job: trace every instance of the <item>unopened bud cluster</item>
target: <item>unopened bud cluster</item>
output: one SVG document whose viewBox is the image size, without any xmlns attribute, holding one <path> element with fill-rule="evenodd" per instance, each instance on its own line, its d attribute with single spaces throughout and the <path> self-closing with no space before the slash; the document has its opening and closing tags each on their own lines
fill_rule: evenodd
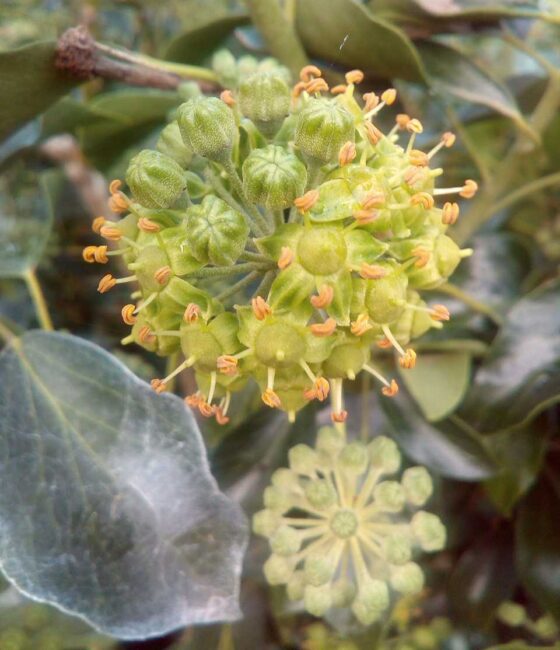
<svg viewBox="0 0 560 650">
<path fill-rule="evenodd" d="M 510 601 L 504 601 L 498 608 L 496 614 L 498 620 L 503 624 L 509 627 L 516 628 L 523 628 L 531 634 L 544 641 L 560 640 L 560 630 L 552 615 L 547 613 L 535 619 L 530 617 L 525 607 L 517 603 Z"/>
<path fill-rule="evenodd" d="M 401 462 L 400 452 L 391 439 L 381 436 L 366 444 L 359 442 L 346 443 L 344 435 L 337 428 L 325 427 L 319 431 L 316 446 L 297 445 L 289 451 L 289 469 L 279 469 L 272 476 L 272 484 L 264 492 L 265 509 L 254 515 L 253 532 L 268 538 L 272 554 L 264 565 L 265 576 L 271 585 L 286 585 L 289 599 L 303 600 L 306 611 L 320 617 L 332 608 L 349 608 L 361 624 L 368 625 L 382 618 L 396 598 L 419 593 L 424 585 L 424 572 L 413 559 L 416 550 L 432 552 L 445 547 L 446 530 L 437 516 L 422 509 L 430 497 L 433 489 L 431 477 L 424 467 L 410 467 L 397 477 Z"/>
<path fill-rule="evenodd" d="M 199 390 L 187 398 L 190 405 L 224 423 L 232 394 L 252 380 L 260 385 L 263 402 L 293 415 L 310 400 L 332 398 L 334 422 L 345 421 L 341 384 L 364 370 L 378 379 L 386 396 L 395 396 L 399 386 L 379 373 L 371 357 L 376 348 L 394 348 L 404 369 L 414 367 L 416 354 L 408 344 L 432 327 L 440 327 L 450 316 L 444 305 L 426 305 L 423 295 L 446 281 L 469 250 L 461 250 L 445 232 L 460 214 L 458 202 L 435 205 L 438 197 L 454 193 L 469 199 L 476 191 L 474 180 L 446 190 L 438 185 L 442 169 L 431 165 L 439 149 L 453 145 L 454 136 L 447 132 L 428 153 L 414 146 L 423 124 L 400 113 L 392 130 L 383 134 L 375 123 L 378 113 L 396 100 L 395 90 L 356 96 L 356 86 L 364 76 L 357 70 L 346 74 L 347 83 L 330 89 L 317 68 L 307 65 L 293 89 L 286 82 L 286 71 L 275 64 L 257 64 L 249 77 L 228 54 L 223 53 L 213 62 L 232 82 L 219 98 L 193 93 L 162 133 L 155 150 L 143 150 L 131 160 L 126 177 L 127 193 L 119 180 L 111 183 L 110 209 L 122 219 L 96 218 L 93 229 L 108 242 L 84 249 L 85 261 L 107 263 L 112 255 L 119 255 L 130 272 L 120 279 L 108 273 L 100 280 L 99 292 L 106 292 L 117 284 L 132 282 L 136 288 L 121 315 L 132 331 L 124 340 L 165 356 L 181 351 L 185 359 L 170 376 L 152 382 L 159 392 L 175 374 L 192 366 Z"/>
</svg>

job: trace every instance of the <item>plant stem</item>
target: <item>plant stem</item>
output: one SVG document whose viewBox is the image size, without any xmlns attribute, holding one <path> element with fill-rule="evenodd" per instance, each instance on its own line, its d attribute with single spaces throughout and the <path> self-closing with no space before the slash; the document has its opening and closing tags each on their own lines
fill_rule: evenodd
<svg viewBox="0 0 560 650">
<path fill-rule="evenodd" d="M 276 276 L 276 274 L 273 270 L 269 270 L 264 276 L 261 282 L 254 293 L 253 297 L 260 295 L 266 299 L 268 295 L 271 286 Z"/>
<path fill-rule="evenodd" d="M 272 55 L 289 68 L 296 78 L 299 72 L 307 63 L 307 56 L 293 26 L 285 15 L 278 0 L 245 0 L 251 15 L 252 21 L 263 37 Z"/>
<path fill-rule="evenodd" d="M 35 309 L 38 321 L 42 329 L 49 331 L 53 331 L 54 327 L 49 313 L 47 304 L 35 271 L 35 269 L 28 269 L 23 276 L 25 282 L 33 302 Z"/>
<path fill-rule="evenodd" d="M 257 279 L 261 274 L 259 271 L 253 271 L 243 278 L 220 293 L 214 298 L 217 300 L 222 301 L 234 295 L 239 291 L 249 285 Z"/>
<path fill-rule="evenodd" d="M 269 265 L 258 264 L 253 262 L 245 263 L 222 267 L 210 267 L 199 270 L 189 274 L 189 278 L 214 278 L 232 276 L 254 271 L 258 271 L 262 272 L 269 269 Z"/>
<path fill-rule="evenodd" d="M 494 322 L 497 326 L 501 326 L 504 323 L 502 317 L 492 308 L 484 303 L 481 302 L 455 285 L 448 283 L 444 283 L 438 287 L 438 291 L 455 298 L 459 300 L 474 310 L 486 316 Z"/>
<path fill-rule="evenodd" d="M 533 193 L 553 185 L 560 184 L 560 171 L 537 179 L 528 183 L 497 201 L 491 208 L 491 213 L 495 214 L 504 209 L 507 208 Z"/>
<path fill-rule="evenodd" d="M 165 374 L 166 377 L 172 373 L 178 365 L 179 356 L 179 352 L 175 351 L 167 358 Z M 173 394 L 176 381 L 176 376 L 173 376 L 167 383 L 167 390 Z"/>
</svg>

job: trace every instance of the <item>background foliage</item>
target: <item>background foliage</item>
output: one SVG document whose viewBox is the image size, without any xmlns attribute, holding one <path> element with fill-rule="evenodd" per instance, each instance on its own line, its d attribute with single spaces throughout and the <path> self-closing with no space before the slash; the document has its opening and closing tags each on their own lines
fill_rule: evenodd
<svg viewBox="0 0 560 650">
<path fill-rule="evenodd" d="M 549 611 L 560 624 L 560 295 L 558 264 L 560 257 L 560 6 L 556 1 L 401 0 L 286 0 L 284 10 L 309 58 L 320 65 L 333 83 L 350 67 L 366 71 L 368 89 L 398 88 L 402 111 L 422 119 L 426 144 L 448 129 L 458 133 L 458 146 L 444 154 L 445 172 L 460 184 L 465 177 L 478 179 L 482 189 L 455 227 L 454 237 L 476 250 L 441 293 L 453 316 L 444 330 L 424 337 L 417 348 L 422 357 L 415 370 L 403 376 L 398 400 L 378 400 L 367 384 L 350 397 L 351 431 L 369 427 L 394 438 L 411 461 L 424 464 L 439 477 L 437 508 L 449 527 L 449 548 L 430 561 L 430 588 L 422 602 L 409 608 L 415 626 L 442 615 L 453 622 L 447 648 L 487 648 L 522 638 L 520 642 L 499 647 L 520 648 L 541 644 L 533 634 L 495 622 L 497 605 L 510 598 L 525 605 L 534 618 Z M 182 101 L 177 91 L 138 87 L 97 77 L 85 82 L 54 70 L 55 39 L 68 27 L 84 22 L 99 43 L 127 48 L 163 62 L 209 67 L 213 52 L 227 46 L 237 55 L 265 56 L 269 49 L 292 69 L 299 67 L 298 52 L 274 44 L 274 24 L 263 24 L 254 2 L 171 0 L 164 2 L 25 1 L 4 2 L 0 10 L 0 174 L 0 330 L 6 339 L 42 324 L 73 333 L 109 349 L 142 379 L 161 374 L 160 360 L 120 345 L 119 295 L 97 296 L 97 272 L 82 262 L 81 248 L 87 242 L 90 220 L 105 209 L 106 180 L 122 176 L 130 156 L 154 141 L 169 112 Z M 279 413 L 258 410 L 258 399 L 248 392 L 225 431 L 204 425 L 202 431 L 216 481 L 249 514 L 261 507 L 260 496 L 272 470 L 285 463 L 287 448 L 313 438 L 316 424 L 325 418 L 311 406 L 290 426 Z M 265 585 L 261 570 L 266 548 L 253 539 L 245 561 L 242 595 L 243 621 L 233 625 L 191 628 L 173 638 L 133 646 L 149 648 L 336 648 L 337 640 L 313 641 L 309 618 L 290 608 L 279 593 Z M 49 608 L 25 602 L 9 587 L 0 596 L 0 646 L 4 648 L 105 648 L 114 644 Z M 354 634 L 356 647 L 371 647 L 372 639 Z M 219 89 L 210 73 L 206 90 Z M 39 276 L 49 312 L 36 284 Z M 189 67 L 174 69 L 189 77 Z M 178 393 L 187 392 L 188 377 Z"/>
</svg>

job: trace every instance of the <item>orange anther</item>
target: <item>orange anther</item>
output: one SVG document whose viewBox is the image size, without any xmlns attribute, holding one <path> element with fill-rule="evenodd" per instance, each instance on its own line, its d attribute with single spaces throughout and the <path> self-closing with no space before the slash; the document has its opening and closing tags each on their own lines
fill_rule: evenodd
<svg viewBox="0 0 560 650">
<path fill-rule="evenodd" d="M 336 95 L 345 93 L 348 87 L 344 84 L 338 84 L 330 89 L 331 94 Z"/>
<path fill-rule="evenodd" d="M 379 97 L 373 92 L 368 92 L 363 95 L 364 105 L 363 110 L 366 114 L 379 104 Z"/>
<path fill-rule="evenodd" d="M 417 134 L 421 134 L 423 131 L 423 126 L 421 122 L 417 119 L 413 118 L 407 122 L 406 127 L 407 131 Z"/>
<path fill-rule="evenodd" d="M 220 99 L 226 104 L 231 107 L 233 107 L 236 103 L 232 93 L 231 90 L 225 89 L 227 90 L 222 91 L 220 95 Z"/>
<path fill-rule="evenodd" d="M 434 207 L 434 200 L 433 196 L 426 192 L 420 192 L 415 194 L 411 197 L 410 201 L 412 205 L 417 206 L 421 205 L 426 210 L 430 209 Z"/>
<path fill-rule="evenodd" d="M 380 140 L 383 136 L 383 133 L 375 126 L 370 121 L 366 121 L 364 125 L 366 132 L 366 136 L 368 140 L 371 144 L 375 146 Z"/>
<path fill-rule="evenodd" d="M 165 285 L 168 281 L 172 273 L 170 266 L 166 265 L 156 270 L 153 277 L 159 285 Z"/>
<path fill-rule="evenodd" d="M 301 196 L 296 198 L 293 202 L 295 206 L 300 212 L 304 213 L 308 211 L 315 205 L 319 198 L 319 190 L 313 189 L 307 192 Z"/>
<path fill-rule="evenodd" d="M 145 217 L 141 217 L 137 223 L 139 229 L 145 232 L 150 233 L 154 233 L 159 232 L 161 228 L 159 224 Z"/>
<path fill-rule="evenodd" d="M 393 88 L 389 88 L 383 92 L 381 96 L 381 100 L 386 104 L 388 105 L 392 105 L 395 101 L 397 96 L 397 91 Z"/>
<path fill-rule="evenodd" d="M 385 196 L 383 192 L 374 190 L 368 193 L 363 199 L 361 203 L 362 207 L 367 210 L 368 209 L 382 206 L 385 201 Z"/>
<path fill-rule="evenodd" d="M 446 202 L 442 209 L 442 223 L 449 225 L 456 223 L 459 215 L 460 209 L 458 204 L 454 202 Z"/>
<path fill-rule="evenodd" d="M 423 167 L 409 166 L 403 174 L 403 179 L 409 186 L 413 186 L 417 183 L 423 181 L 425 177 L 425 172 Z"/>
<path fill-rule="evenodd" d="M 107 245 L 102 245 L 96 247 L 94 255 L 96 262 L 102 264 L 108 263 L 109 259 L 107 255 Z"/>
<path fill-rule="evenodd" d="M 347 420 L 348 412 L 344 410 L 341 411 L 336 413 L 331 413 L 331 418 L 332 422 L 337 423 L 343 423 Z"/>
<path fill-rule="evenodd" d="M 431 307 L 430 316 L 433 320 L 438 321 L 450 321 L 450 313 L 448 309 L 444 305 L 440 304 L 436 304 Z"/>
<path fill-rule="evenodd" d="M 356 155 L 356 147 L 353 141 L 347 141 L 341 148 L 339 152 L 338 157 L 339 166 L 343 167 L 351 162 L 355 159 Z"/>
<path fill-rule="evenodd" d="M 272 313 L 272 310 L 268 303 L 259 295 L 251 300 L 251 304 L 253 312 L 255 316 L 258 320 L 263 320 Z"/>
<path fill-rule="evenodd" d="M 95 254 L 97 247 L 95 246 L 86 246 L 83 250 L 82 255 L 83 259 L 88 263 L 93 263 L 97 260 L 95 258 Z"/>
<path fill-rule="evenodd" d="M 202 416 L 209 418 L 214 414 L 215 408 L 204 399 L 200 398 L 197 405 L 198 409 Z"/>
<path fill-rule="evenodd" d="M 198 320 L 201 313 L 201 309 L 197 304 L 193 303 L 189 303 L 186 308 L 183 317 L 184 321 L 190 324 L 194 323 Z"/>
<path fill-rule="evenodd" d="M 105 224 L 106 220 L 104 216 L 98 216 L 93 220 L 92 225 L 92 230 L 99 235 L 101 227 Z"/>
<path fill-rule="evenodd" d="M 476 193 L 478 189 L 478 184 L 473 180 L 469 179 L 465 181 L 465 182 L 461 192 L 459 193 L 461 197 L 469 199 L 473 197 Z"/>
<path fill-rule="evenodd" d="M 133 304 L 127 304 L 122 308 L 121 313 L 122 319 L 125 324 L 130 325 L 134 325 L 137 319 L 134 313 L 136 306 Z"/>
<path fill-rule="evenodd" d="M 164 381 L 160 379 L 152 379 L 150 383 L 151 386 L 154 391 L 159 394 L 163 392 L 166 388 L 166 385 Z"/>
<path fill-rule="evenodd" d="M 451 132 L 444 132 L 441 137 L 441 141 L 447 149 L 453 146 L 456 140 L 456 135 Z"/>
<path fill-rule="evenodd" d="M 300 71 L 299 75 L 302 82 L 308 82 L 314 77 L 321 77 L 322 73 L 320 69 L 314 65 L 310 64 L 303 67 Z"/>
<path fill-rule="evenodd" d="M 392 344 L 390 340 L 385 337 L 384 337 L 376 342 L 377 346 L 381 349 L 388 349 L 392 348 Z"/>
<path fill-rule="evenodd" d="M 417 268 L 423 268 L 427 264 L 430 259 L 431 255 L 430 251 L 420 247 L 416 247 L 416 248 L 412 250 L 412 256 L 418 258 L 414 265 Z"/>
<path fill-rule="evenodd" d="M 319 337 L 326 337 L 332 335 L 336 328 L 336 321 L 332 318 L 328 318 L 325 322 L 321 323 L 316 323 L 309 326 L 309 328 L 313 335 Z"/>
<path fill-rule="evenodd" d="M 184 400 L 187 405 L 192 408 L 196 408 L 201 400 L 202 398 L 199 392 L 195 393 L 185 397 Z"/>
<path fill-rule="evenodd" d="M 109 186 L 109 190 L 110 194 L 114 194 L 117 193 L 122 185 L 122 181 L 118 179 L 115 179 L 110 182 Z"/>
<path fill-rule="evenodd" d="M 307 82 L 301 81 L 294 85 L 291 95 L 293 99 L 297 99 L 305 89 L 306 87 Z"/>
<path fill-rule="evenodd" d="M 318 309 L 326 308 L 331 304 L 334 296 L 334 291 L 333 287 L 327 284 L 322 284 L 317 295 L 311 296 L 310 301 L 312 306 Z"/>
<path fill-rule="evenodd" d="M 156 341 L 156 337 L 147 325 L 145 325 L 139 330 L 138 335 L 139 340 L 143 343 L 152 343 Z"/>
<path fill-rule="evenodd" d="M 108 205 L 111 211 L 117 213 L 121 213 L 127 211 L 128 209 L 129 202 L 126 196 L 121 192 L 116 192 L 109 197 Z"/>
<path fill-rule="evenodd" d="M 330 386 L 328 380 L 323 377 L 318 377 L 314 383 L 314 387 L 316 398 L 320 401 L 324 401 L 328 397 L 330 390 Z"/>
<path fill-rule="evenodd" d="M 107 274 L 102 277 L 98 285 L 97 289 L 99 293 L 106 293 L 116 285 L 116 280 L 111 274 Z"/>
<path fill-rule="evenodd" d="M 220 372 L 225 375 L 232 376 L 236 374 L 238 370 L 238 359 L 231 355 L 220 355 L 217 360 L 217 367 Z"/>
<path fill-rule="evenodd" d="M 403 356 L 400 357 L 399 361 L 399 365 L 404 369 L 410 369 L 414 368 L 416 364 L 416 360 L 417 356 L 415 351 L 409 347 Z"/>
<path fill-rule="evenodd" d="M 290 266 L 294 260 L 295 255 L 292 249 L 284 245 L 281 249 L 281 253 L 277 263 L 278 269 L 283 270 Z"/>
<path fill-rule="evenodd" d="M 310 94 L 314 94 L 322 92 L 326 92 L 329 90 L 329 86 L 325 80 L 321 78 L 317 78 L 310 81 L 305 85 L 305 91 Z"/>
<path fill-rule="evenodd" d="M 370 323 L 368 315 L 364 313 L 359 315 L 355 321 L 351 322 L 351 333 L 356 336 L 362 336 L 366 332 L 372 329 L 373 325 Z"/>
<path fill-rule="evenodd" d="M 358 69 L 348 71 L 345 75 L 345 79 L 348 84 L 358 84 L 362 82 L 364 78 L 364 73 Z"/>
<path fill-rule="evenodd" d="M 219 425 L 225 425 L 229 423 L 230 419 L 229 417 L 224 414 L 222 408 L 218 407 L 217 406 L 214 410 L 215 419 Z"/>
<path fill-rule="evenodd" d="M 429 164 L 429 159 L 428 155 L 424 152 L 417 149 L 412 149 L 409 154 L 409 161 L 412 165 L 420 167 L 427 167 Z"/>
<path fill-rule="evenodd" d="M 268 406 L 272 408 L 280 408 L 281 404 L 281 401 L 279 397 L 273 389 L 268 388 L 261 394 L 262 401 Z"/>
<path fill-rule="evenodd" d="M 387 269 L 381 266 L 373 264 L 369 264 L 364 262 L 361 266 L 359 272 L 360 276 L 365 279 L 374 279 L 372 280 L 380 279 L 386 276 L 388 273 Z"/>
<path fill-rule="evenodd" d="M 109 221 L 108 223 L 100 228 L 100 235 L 104 238 L 113 241 L 117 241 L 122 238 L 122 234 L 121 230 L 113 225 L 108 225 Z"/>
<path fill-rule="evenodd" d="M 353 212 L 353 218 L 361 225 L 365 225 L 371 223 L 377 219 L 379 215 L 379 211 L 374 209 L 367 210 L 363 209 L 360 209 Z"/>
<path fill-rule="evenodd" d="M 395 121 L 398 127 L 402 130 L 406 129 L 406 128 L 408 124 L 411 120 L 410 116 L 408 114 L 400 113 L 402 114 L 397 114 Z"/>
<path fill-rule="evenodd" d="M 392 397 L 396 395 L 398 393 L 399 389 L 397 382 L 393 379 L 392 379 L 390 383 L 390 386 L 387 386 L 382 388 L 382 392 L 385 396 Z"/>
</svg>

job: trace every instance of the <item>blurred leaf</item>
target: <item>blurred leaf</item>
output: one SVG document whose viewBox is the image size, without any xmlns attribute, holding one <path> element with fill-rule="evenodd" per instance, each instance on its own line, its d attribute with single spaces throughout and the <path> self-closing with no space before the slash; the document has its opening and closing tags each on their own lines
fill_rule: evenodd
<svg viewBox="0 0 560 650">
<path fill-rule="evenodd" d="M 517 502 L 527 491 L 533 483 L 539 472 L 545 447 L 545 433 L 542 427 L 532 427 L 519 431 L 508 431 L 490 436 L 487 440 L 488 445 L 501 469 L 498 475 L 488 480 L 485 485 L 486 490 L 491 500 L 505 516 L 510 516 L 513 508 Z"/>
<path fill-rule="evenodd" d="M 411 459 L 446 477 L 469 481 L 477 481 L 492 476 L 495 472 L 495 465 L 482 440 L 473 433 L 469 434 L 449 421 L 441 422 L 438 428 L 426 421 L 402 386 L 396 398 L 378 398 L 378 402 L 383 418 L 383 427 L 386 434 L 392 436 Z"/>
<path fill-rule="evenodd" d="M 357 0 L 330 0 L 327 11 L 323 0 L 297 0 L 297 29 L 306 49 L 312 55 L 350 67 L 357 68 L 372 72 L 381 77 L 395 77 L 407 80 L 425 80 L 425 72 L 422 63 L 412 42 L 405 33 L 390 23 L 376 17 L 371 13 Z"/>
<path fill-rule="evenodd" d="M 28 122 L 4 140 L 0 142 L 0 164 L 15 154 L 19 153 L 35 145 L 41 134 L 40 119 L 36 119 Z"/>
<path fill-rule="evenodd" d="M 558 623 L 560 619 L 560 479 L 557 470 L 544 473 L 539 482 L 535 485 L 521 504 L 516 521 L 516 559 L 518 571 L 524 584 L 544 610 L 553 615 Z"/>
<path fill-rule="evenodd" d="M 469 384 L 471 365 L 471 356 L 464 352 L 450 352 L 438 354 L 422 354 L 419 358 L 415 368 L 408 370 L 399 370 L 402 380 L 429 422 L 438 421 L 453 412 L 463 399 Z"/>
<path fill-rule="evenodd" d="M 449 45 L 433 42 L 424 42 L 418 45 L 418 49 L 429 76 L 431 84 L 435 91 L 443 97 L 449 95 L 470 103 L 485 106 L 509 118 L 521 129 L 525 131 L 530 130 L 518 108 L 514 98 L 506 87 L 489 75 L 487 71 L 481 68 L 459 50 Z"/>
<path fill-rule="evenodd" d="M 558 650 L 558 645 L 550 646 L 536 646 L 532 644 L 530 646 L 525 640 L 515 640 L 506 644 L 502 644 L 489 647 L 485 650 Z"/>
<path fill-rule="evenodd" d="M 91 101 L 87 106 L 90 110 L 112 116 L 100 122 L 88 123 L 80 132 L 82 147 L 87 158 L 98 168 L 105 170 L 119 158 L 125 150 L 139 143 L 157 126 L 163 127 L 168 113 L 180 103 L 179 96 L 173 92 L 128 90 L 103 94 Z"/>
<path fill-rule="evenodd" d="M 19 164 L 15 164 L 0 177 L 0 277 L 21 277 L 30 269 L 36 266 L 42 255 L 52 227 L 52 214 L 48 207 L 47 176 L 42 177 L 44 182 L 40 183 L 40 176 Z"/>
<path fill-rule="evenodd" d="M 473 426 L 482 432 L 496 431 L 529 422 L 540 412 L 560 399 L 560 281 L 556 280 L 537 289 L 518 301 L 507 315 L 507 320 L 492 345 L 489 353 L 476 374 L 462 411 L 469 414 Z"/>
<path fill-rule="evenodd" d="M 185 625 L 236 619 L 238 615 L 238 580 L 247 537 L 246 520 L 239 507 L 220 493 L 209 470 L 200 434 L 193 417 L 180 399 L 171 395 L 158 396 L 103 349 L 77 338 L 57 333 L 31 332 L 13 342 L 0 358 L 0 420 L 2 424 L 0 480 L 0 557 L 5 575 L 26 594 L 82 617 L 99 630 L 124 639 L 155 636 Z"/>
<path fill-rule="evenodd" d="M 247 14 L 230 15 L 210 18 L 208 22 L 199 25 L 182 33 L 170 42 L 165 52 L 165 59 L 176 62 L 194 64 L 201 64 L 236 28 L 249 22 Z"/>
<path fill-rule="evenodd" d="M 80 82 L 58 71 L 54 65 L 56 42 L 40 42 L 7 52 L 0 52 L 0 85 L 4 99 L 0 104 L 0 139 L 41 113 Z"/>
<path fill-rule="evenodd" d="M 109 113 L 102 110 L 94 106 L 94 102 L 86 103 L 77 100 L 71 97 L 64 97 L 57 102 L 44 113 L 42 121 L 43 125 L 43 137 L 48 137 L 60 133 L 73 133 L 78 127 L 90 125 L 105 121 L 110 121 L 119 118 Z"/>
<path fill-rule="evenodd" d="M 513 543 L 513 535 L 509 526 L 502 526 L 484 534 L 461 555 L 450 576 L 448 585 L 451 607 L 461 622 L 476 627 L 487 627 L 493 620 L 496 608 L 504 601 L 511 598 L 517 579 L 514 568 Z"/>
</svg>

